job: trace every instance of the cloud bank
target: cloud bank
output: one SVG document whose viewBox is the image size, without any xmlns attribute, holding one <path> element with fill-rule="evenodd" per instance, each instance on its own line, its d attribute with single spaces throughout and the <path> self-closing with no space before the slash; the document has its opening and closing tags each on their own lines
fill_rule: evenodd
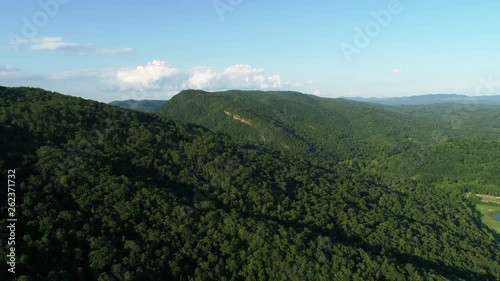
<svg viewBox="0 0 500 281">
<path fill-rule="evenodd" d="M 65 41 L 60 37 L 43 37 L 41 38 L 35 38 L 30 41 L 32 50 L 41 51 L 56 51 L 60 50 L 65 51 L 73 51 L 82 54 L 91 54 L 112 55 L 116 55 L 128 53 L 132 52 L 134 49 L 126 47 L 116 48 L 100 48 L 96 47 L 91 44 L 85 44 Z"/>
<path fill-rule="evenodd" d="M 164 79 L 175 75 L 179 73 L 179 70 L 169 65 L 167 62 L 159 60 L 155 60 L 142 66 L 138 66 L 133 69 L 123 68 L 117 71 L 116 76 L 116 81 L 121 89 L 141 89 L 145 90 L 156 89 L 160 88 L 159 82 Z"/>
<path fill-rule="evenodd" d="M 227 67 L 223 72 L 218 72 L 210 68 L 203 70 L 196 70 L 192 73 L 185 86 L 189 88 L 209 90 L 242 89 L 277 89 L 294 86 L 297 84 L 283 81 L 279 74 L 267 75 L 266 70 L 261 68 L 254 68 L 249 65 L 237 64 Z"/>
</svg>

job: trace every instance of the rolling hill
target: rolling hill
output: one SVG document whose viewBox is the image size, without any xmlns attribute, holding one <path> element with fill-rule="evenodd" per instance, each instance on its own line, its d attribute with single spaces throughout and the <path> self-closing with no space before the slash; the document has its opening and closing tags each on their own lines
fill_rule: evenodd
<svg viewBox="0 0 500 281">
<path fill-rule="evenodd" d="M 180 93 L 157 109 L 154 113 L 174 119 L 195 123 L 216 131 L 224 132 L 236 138 L 271 145 L 276 148 L 300 152 L 325 153 L 335 154 L 338 159 L 368 159 L 393 155 L 411 148 L 433 143 L 436 135 L 450 136 L 450 126 L 438 119 L 411 116 L 391 110 L 388 107 L 339 99 L 329 99 L 293 92 L 230 91 L 211 93 L 193 90 L 188 90 Z"/>
<path fill-rule="evenodd" d="M 340 163 L 328 157 L 328 153 L 298 154 L 321 147 L 325 152 L 351 148 L 349 141 L 360 147 L 355 153 L 339 151 L 340 158 L 369 152 L 369 156 L 392 154 L 405 134 L 442 125 L 362 103 L 340 100 L 328 101 L 296 93 L 257 93 L 251 97 L 227 93 L 208 95 L 196 91 L 186 92 L 171 100 L 183 106 L 173 113 L 171 107 L 161 107 L 159 111 L 200 120 L 205 116 L 207 124 L 228 132 L 217 132 L 195 124 L 32 88 L 0 88 L 0 166 L 2 171 L 15 169 L 17 220 L 16 249 L 18 280 L 329 280 L 412 279 L 429 280 L 496 280 L 500 278 L 500 248 L 483 227 L 470 201 L 459 190 L 433 187 L 401 178 L 397 181 L 389 181 L 348 163 L 349 158 Z M 398 132 L 386 127 L 391 122 L 400 123 L 417 119 L 422 123 Z M 388 132 L 394 137 L 380 145 L 370 143 L 384 138 Z M 331 133 L 339 144 L 319 139 Z M 2 245 L 0 255 L 5 256 L 10 252 L 9 245 Z M 269 141 L 261 139 L 265 128 L 270 129 Z M 7 271 L 3 262 L 0 275 L 3 281 Z M 318 122 L 317 128 L 306 129 L 313 121 Z M 276 112 L 271 116 L 270 105 L 276 105 Z M 6 229 L 6 220 L 1 220 L 0 229 Z M 7 206 L 1 205 L 0 212 L 7 213 Z M 354 132 L 364 124 L 364 132 Z M 5 192 L 0 195 L 6 203 Z"/>
<path fill-rule="evenodd" d="M 500 137 L 500 107 L 492 104 L 458 104 L 440 103 L 428 105 L 387 106 L 337 99 L 331 99 L 291 92 L 230 91 L 213 93 L 191 90 L 182 92 L 161 106 L 155 113 L 175 119 L 195 123 L 230 135 L 241 140 L 249 140 L 257 143 L 306 155 L 313 155 L 317 158 L 338 161 L 346 161 L 352 165 L 365 166 L 376 166 L 381 163 L 386 166 L 375 174 L 389 174 L 410 179 L 417 177 L 425 184 L 432 184 L 452 181 L 462 188 L 466 184 L 474 190 L 490 194 L 499 192 L 500 182 L 493 176 L 484 177 L 485 173 L 492 175 L 500 166 L 494 161 L 496 153 L 500 148 L 495 145 Z M 409 171 L 418 171 L 425 166 L 425 176 L 415 176 L 421 173 L 409 174 Z M 463 162 L 456 163 L 457 158 L 471 160 Z M 485 166 L 488 171 L 482 171 Z"/>
</svg>

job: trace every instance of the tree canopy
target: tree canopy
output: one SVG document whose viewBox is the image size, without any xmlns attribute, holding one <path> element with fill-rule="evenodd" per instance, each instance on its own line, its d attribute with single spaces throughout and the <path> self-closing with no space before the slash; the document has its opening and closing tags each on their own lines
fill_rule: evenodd
<svg viewBox="0 0 500 281">
<path fill-rule="evenodd" d="M 287 114 L 273 123 L 281 133 L 271 145 L 250 137 L 253 131 L 239 131 L 237 126 L 226 131 L 212 129 L 170 117 L 132 111 L 100 103 L 32 88 L 0 88 L 0 170 L 16 168 L 18 213 L 18 280 L 382 280 L 496 280 L 500 278 L 500 249 L 495 241 L 483 228 L 470 200 L 458 189 L 435 186 L 425 181 L 417 182 L 403 176 L 388 178 L 377 172 L 383 165 L 367 166 L 371 160 L 422 147 L 398 142 L 408 131 L 394 131 L 394 137 L 381 144 L 364 145 L 352 136 L 348 127 L 368 120 L 354 120 L 355 109 L 372 107 L 354 102 L 336 101 L 330 106 L 348 115 L 334 115 L 339 125 L 332 126 L 326 118 L 319 131 L 329 128 L 338 142 L 344 136 L 351 140 L 335 145 L 321 139 L 323 132 L 305 138 L 303 120 L 309 120 L 307 103 L 318 101 L 315 97 L 291 93 L 258 94 L 272 104 L 276 95 L 305 106 L 304 112 L 296 112 L 286 105 Z M 239 110 L 251 102 L 223 109 L 220 115 L 204 113 L 202 107 L 192 107 L 192 114 L 206 114 L 209 123 L 227 116 L 232 123 L 243 124 L 234 115 L 258 124 L 256 117 L 268 118 L 260 111 L 244 112 Z M 395 123 L 400 115 L 375 107 L 364 113 Z M 390 128 L 366 128 L 370 132 L 377 132 L 377 139 L 391 132 Z M 9 248 L 5 245 L 0 251 L 4 258 Z M 3 262 L 1 274 L 9 277 Z M 350 145 L 360 147 L 352 153 Z M 278 140 L 291 139 L 282 145 Z M 325 109 L 323 117 L 331 114 Z M 350 120 L 347 126 L 341 120 Z M 317 138 L 312 144 L 308 138 Z M 336 151 L 335 158 L 328 155 Z M 0 227 L 5 230 L 5 220 Z"/>
</svg>

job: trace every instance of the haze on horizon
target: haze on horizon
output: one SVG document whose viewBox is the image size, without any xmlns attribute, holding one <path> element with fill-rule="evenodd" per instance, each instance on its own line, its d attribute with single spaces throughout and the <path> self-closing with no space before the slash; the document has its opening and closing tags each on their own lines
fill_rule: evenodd
<svg viewBox="0 0 500 281">
<path fill-rule="evenodd" d="M 330 97 L 389 97 L 444 93 L 472 95 L 491 95 L 500 93 L 500 67 L 495 62 L 499 60 L 500 39 L 495 32 L 500 23 L 497 14 L 500 2 L 491 0 L 478 2 L 465 1 L 395 0 L 350 2 L 320 0 L 312 3 L 296 0 L 278 3 L 270 1 L 227 0 L 109 1 L 42 0 L 25 2 L 4 1 L 1 6 L 5 12 L 0 21 L 0 86 L 33 86 L 104 102 L 129 99 L 167 99 L 182 90 L 190 88 L 211 91 L 232 89 L 290 90 Z"/>
</svg>

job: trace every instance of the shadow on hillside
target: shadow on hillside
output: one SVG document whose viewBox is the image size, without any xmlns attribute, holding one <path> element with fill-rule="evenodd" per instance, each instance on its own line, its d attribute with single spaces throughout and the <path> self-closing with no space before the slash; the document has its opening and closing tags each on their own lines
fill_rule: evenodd
<svg viewBox="0 0 500 281">
<path fill-rule="evenodd" d="M 376 257 L 383 253 L 394 263 L 404 268 L 407 264 L 411 264 L 420 269 L 432 270 L 450 280 L 459 280 L 459 278 L 465 280 L 496 280 L 494 276 L 486 273 L 478 272 L 447 265 L 443 262 L 427 260 L 414 254 L 404 253 L 396 249 L 384 247 L 381 245 L 374 245 L 364 241 L 362 237 L 352 234 L 347 234 L 343 229 L 336 227 L 331 230 L 311 224 L 307 224 L 296 221 L 287 221 L 265 215 L 253 215 L 239 211 L 237 213 L 244 218 L 256 218 L 275 223 L 281 225 L 286 228 L 293 228 L 296 232 L 301 232 L 306 228 L 312 231 L 314 237 L 325 236 L 332 238 L 333 242 L 340 243 L 349 247 L 360 248 L 369 253 L 372 257 Z M 228 206 L 223 206 L 226 211 L 235 209 Z"/>
</svg>

